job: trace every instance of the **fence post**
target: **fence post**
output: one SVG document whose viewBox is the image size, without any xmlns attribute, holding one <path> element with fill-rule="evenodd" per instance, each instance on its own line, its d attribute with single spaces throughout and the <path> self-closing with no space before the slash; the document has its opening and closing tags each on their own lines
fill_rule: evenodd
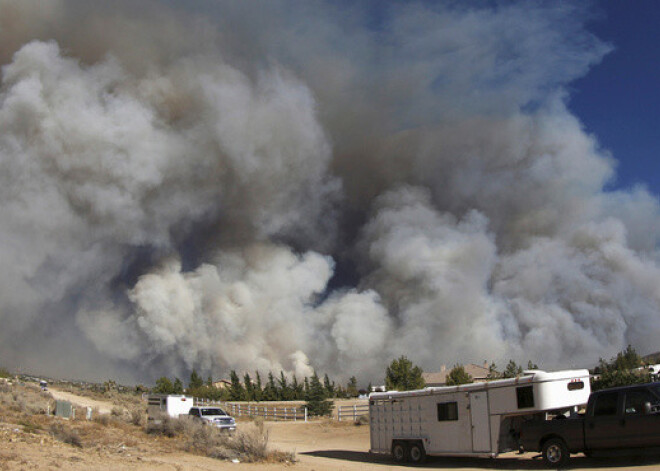
<svg viewBox="0 0 660 471">
<path fill-rule="evenodd" d="M 304 408 L 304 421 L 307 422 L 308 420 L 308 409 L 306 405 Z"/>
<path fill-rule="evenodd" d="M 357 419 L 357 407 L 355 404 L 353 407 L 353 421 L 356 421 Z"/>
</svg>

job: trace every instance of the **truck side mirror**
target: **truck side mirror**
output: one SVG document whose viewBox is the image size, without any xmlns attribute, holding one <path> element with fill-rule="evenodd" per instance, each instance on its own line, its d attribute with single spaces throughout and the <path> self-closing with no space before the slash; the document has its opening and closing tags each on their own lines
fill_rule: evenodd
<svg viewBox="0 0 660 471">
<path fill-rule="evenodd" d="M 643 404 L 643 408 L 644 414 L 651 414 L 652 410 L 652 408 L 651 403 L 647 401 Z"/>
</svg>

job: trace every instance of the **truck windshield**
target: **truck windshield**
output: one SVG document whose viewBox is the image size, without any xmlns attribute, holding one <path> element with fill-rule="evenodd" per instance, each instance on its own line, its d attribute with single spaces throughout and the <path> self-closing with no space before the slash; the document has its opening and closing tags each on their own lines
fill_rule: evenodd
<svg viewBox="0 0 660 471">
<path fill-rule="evenodd" d="M 227 415 L 222 409 L 218 408 L 206 408 L 201 410 L 202 415 L 205 416 Z"/>
</svg>

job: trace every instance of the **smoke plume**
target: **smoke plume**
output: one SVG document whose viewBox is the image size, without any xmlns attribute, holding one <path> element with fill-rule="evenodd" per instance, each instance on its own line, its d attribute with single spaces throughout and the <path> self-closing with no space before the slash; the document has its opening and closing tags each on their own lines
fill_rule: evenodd
<svg viewBox="0 0 660 471">
<path fill-rule="evenodd" d="M 585 29 L 592 12 L 580 3 L 366 2 L 355 5 L 320 1 L 154 1 L 0 0 L 0 260 L 0 360 L 9 365 L 66 376 L 148 382 L 161 375 L 186 377 L 194 367 L 204 375 L 225 376 L 230 369 L 308 375 L 313 371 L 380 382 L 387 363 L 403 353 L 429 371 L 454 362 L 533 360 L 546 369 L 589 365 L 632 344 L 642 353 L 657 350 L 660 301 L 660 204 L 645 187 L 613 191 L 617 163 L 571 112 L 569 87 L 612 49 Z"/>
</svg>

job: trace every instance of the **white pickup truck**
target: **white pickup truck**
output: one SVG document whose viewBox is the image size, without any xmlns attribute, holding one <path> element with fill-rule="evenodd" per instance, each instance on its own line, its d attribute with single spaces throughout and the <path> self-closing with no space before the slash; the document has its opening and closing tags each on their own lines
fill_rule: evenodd
<svg viewBox="0 0 660 471">
<path fill-rule="evenodd" d="M 233 432 L 236 430 L 236 424 L 235 419 L 230 416 L 224 411 L 218 407 L 210 406 L 196 406 L 191 408 L 188 413 L 189 417 L 200 421 L 205 424 L 212 425 L 226 431 Z"/>
</svg>

